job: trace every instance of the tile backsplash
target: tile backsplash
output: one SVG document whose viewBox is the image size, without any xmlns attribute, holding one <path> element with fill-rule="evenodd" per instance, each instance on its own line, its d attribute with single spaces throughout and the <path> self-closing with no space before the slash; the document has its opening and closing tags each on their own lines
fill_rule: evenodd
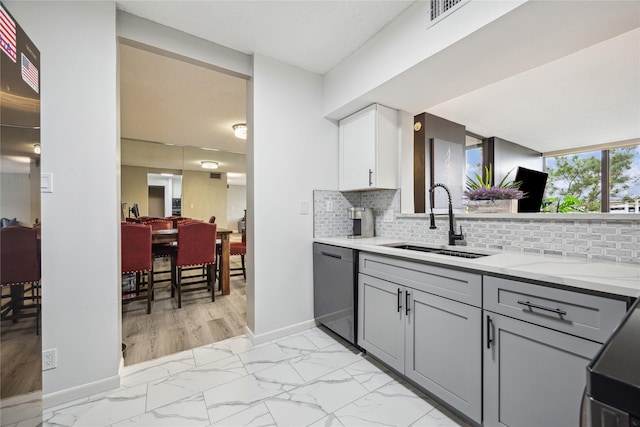
<svg viewBox="0 0 640 427">
<path fill-rule="evenodd" d="M 556 215 L 538 218 L 504 218 L 468 217 L 456 215 L 456 227 L 462 226 L 466 245 L 470 247 L 497 249 L 533 253 L 553 254 L 579 258 L 605 260 L 640 264 L 640 220 L 578 218 L 560 219 Z M 347 216 L 347 208 L 354 206 L 370 207 L 374 209 L 376 236 L 407 241 L 431 243 L 446 243 L 448 239 L 448 218 L 445 214 L 436 217 L 437 230 L 430 230 L 428 215 L 400 215 L 400 190 L 385 190 L 358 192 L 319 191 L 314 191 L 314 237 L 345 237 L 352 232 L 352 223 Z M 389 210 L 393 210 L 393 222 L 384 222 L 384 213 Z"/>
</svg>

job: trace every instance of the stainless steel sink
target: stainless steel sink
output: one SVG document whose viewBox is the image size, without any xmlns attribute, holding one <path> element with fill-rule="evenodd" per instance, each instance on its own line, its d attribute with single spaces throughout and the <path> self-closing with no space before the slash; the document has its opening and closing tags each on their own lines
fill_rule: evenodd
<svg viewBox="0 0 640 427">
<path fill-rule="evenodd" d="M 450 256 L 457 257 L 472 259 L 488 256 L 490 254 L 484 254 L 453 250 L 437 248 L 432 248 L 415 245 L 407 244 L 395 244 L 393 245 L 385 245 L 387 246 L 396 248 L 401 249 L 417 251 Z"/>
</svg>

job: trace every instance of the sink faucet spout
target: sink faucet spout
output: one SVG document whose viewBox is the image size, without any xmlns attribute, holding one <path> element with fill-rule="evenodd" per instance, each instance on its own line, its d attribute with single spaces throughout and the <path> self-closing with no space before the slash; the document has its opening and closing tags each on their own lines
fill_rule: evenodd
<svg viewBox="0 0 640 427">
<path fill-rule="evenodd" d="M 449 245 L 455 245 L 455 241 L 460 240 L 464 240 L 464 235 L 462 232 L 462 227 L 460 227 L 460 233 L 455 233 L 454 224 L 454 217 L 453 213 L 452 200 L 450 191 L 446 185 L 440 183 L 436 183 L 430 187 L 429 192 L 432 194 L 435 189 L 439 187 L 445 190 L 447 194 L 448 198 L 448 208 L 449 230 Z M 432 197 L 430 197 L 430 229 L 436 229 L 435 221 L 435 217 L 433 211 L 433 206 Z"/>
</svg>

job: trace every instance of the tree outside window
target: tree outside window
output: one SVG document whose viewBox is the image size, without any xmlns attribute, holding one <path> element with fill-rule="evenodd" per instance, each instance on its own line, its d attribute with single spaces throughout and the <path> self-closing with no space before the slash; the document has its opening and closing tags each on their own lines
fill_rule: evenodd
<svg viewBox="0 0 640 427">
<path fill-rule="evenodd" d="M 610 151 L 610 189 L 609 193 L 611 209 L 612 211 L 633 212 L 638 213 L 638 205 L 640 202 L 640 146 L 634 146 L 617 148 Z"/>
<path fill-rule="evenodd" d="M 640 199 L 640 151 L 639 146 L 630 146 L 609 150 L 609 190 L 604 195 L 601 188 L 602 154 L 606 155 L 607 151 L 595 151 L 556 157 L 546 157 L 546 166 L 549 176 L 547 187 L 546 211 L 553 212 L 601 212 L 601 197 L 609 197 L 610 202 L 615 211 L 619 211 L 618 207 L 625 203 L 633 208 L 627 208 L 626 212 L 633 212 L 635 208 L 635 201 Z"/>
</svg>

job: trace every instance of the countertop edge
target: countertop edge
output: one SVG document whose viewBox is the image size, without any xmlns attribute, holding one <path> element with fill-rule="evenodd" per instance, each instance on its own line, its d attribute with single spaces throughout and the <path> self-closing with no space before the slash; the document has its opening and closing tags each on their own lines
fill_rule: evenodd
<svg viewBox="0 0 640 427">
<path fill-rule="evenodd" d="M 414 243 L 402 240 L 376 237 L 372 238 L 350 239 L 341 237 L 313 238 L 315 242 L 375 253 L 435 264 L 447 267 L 462 268 L 480 273 L 495 274 L 536 281 L 581 290 L 591 291 L 623 297 L 640 298 L 640 267 L 631 264 L 589 260 L 553 255 L 534 254 L 463 247 L 453 247 L 454 249 L 493 255 L 474 259 L 461 258 L 396 248 L 384 245 L 403 243 Z M 446 245 L 416 243 L 418 245 L 444 249 L 453 248 Z"/>
</svg>

